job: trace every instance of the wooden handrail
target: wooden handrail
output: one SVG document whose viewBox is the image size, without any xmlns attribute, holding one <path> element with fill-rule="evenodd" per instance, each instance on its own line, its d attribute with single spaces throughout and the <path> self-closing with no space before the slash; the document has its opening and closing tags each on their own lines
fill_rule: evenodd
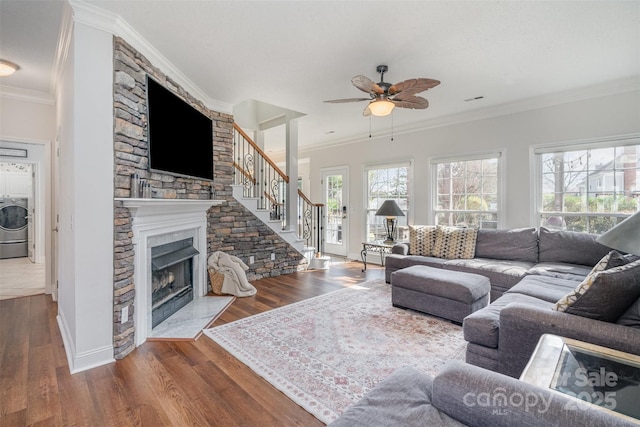
<svg viewBox="0 0 640 427">
<path fill-rule="evenodd" d="M 298 190 L 298 195 L 307 203 L 312 206 L 318 207 L 322 207 L 325 205 L 323 204 L 318 204 L 311 202 L 307 196 L 299 189 Z"/>
<path fill-rule="evenodd" d="M 266 154 L 238 125 L 234 122 L 233 126 L 235 130 L 243 136 L 247 141 L 262 157 L 279 175 L 283 178 L 286 183 L 289 183 L 289 177 L 280 170 Z"/>
<path fill-rule="evenodd" d="M 238 163 L 234 161 L 234 167 L 238 169 L 247 179 L 251 180 L 254 185 L 256 184 L 257 180 L 248 172 L 241 167 Z"/>
</svg>

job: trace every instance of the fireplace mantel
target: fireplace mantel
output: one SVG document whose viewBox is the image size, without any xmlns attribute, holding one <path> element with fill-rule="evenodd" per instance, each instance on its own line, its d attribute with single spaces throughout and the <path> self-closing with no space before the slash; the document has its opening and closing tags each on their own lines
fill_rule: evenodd
<svg viewBox="0 0 640 427">
<path fill-rule="evenodd" d="M 133 233 L 132 242 L 134 246 L 134 273 L 135 295 L 134 309 L 135 317 L 135 346 L 142 344 L 152 331 L 151 274 L 151 248 L 163 236 L 168 236 L 167 243 L 174 239 L 193 238 L 193 245 L 200 254 L 193 258 L 194 298 L 199 298 L 205 295 L 207 291 L 206 269 L 207 265 L 207 212 L 210 207 L 224 204 L 225 200 L 197 199 L 114 198 L 130 211 L 132 220 L 131 227 Z"/>
<path fill-rule="evenodd" d="M 115 200 L 123 202 L 123 206 L 128 208 L 133 218 L 160 215 L 184 214 L 195 213 L 204 213 L 212 206 L 222 205 L 225 201 L 224 200 L 198 199 L 176 199 L 142 198 L 115 198 Z"/>
</svg>

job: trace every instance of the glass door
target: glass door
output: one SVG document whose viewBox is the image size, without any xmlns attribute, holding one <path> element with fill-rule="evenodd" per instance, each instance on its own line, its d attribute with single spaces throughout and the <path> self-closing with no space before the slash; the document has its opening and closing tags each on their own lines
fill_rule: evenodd
<svg viewBox="0 0 640 427">
<path fill-rule="evenodd" d="M 341 168 L 329 169 L 323 171 L 322 175 L 323 193 L 323 200 L 325 207 L 324 227 L 325 249 L 327 253 L 343 256 L 347 256 L 348 246 L 348 169 L 345 167 Z"/>
</svg>

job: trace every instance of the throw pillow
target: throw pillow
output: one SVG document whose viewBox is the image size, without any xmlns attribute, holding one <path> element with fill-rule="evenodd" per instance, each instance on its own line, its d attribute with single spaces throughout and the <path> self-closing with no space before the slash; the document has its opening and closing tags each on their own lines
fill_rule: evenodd
<svg viewBox="0 0 640 427">
<path fill-rule="evenodd" d="M 477 235 L 477 229 L 471 228 L 465 228 L 446 226 L 438 226 L 436 240 L 434 250 L 434 256 L 447 259 L 470 259 L 474 258 Z"/>
<path fill-rule="evenodd" d="M 416 226 L 409 226 L 410 242 L 410 250 L 412 255 L 429 256 L 433 256 L 433 252 L 435 244 L 437 232 L 437 226 L 429 226 L 420 225 Z"/>
<path fill-rule="evenodd" d="M 628 264 L 606 269 L 613 255 L 611 252 L 603 258 L 576 289 L 559 300 L 553 308 L 555 310 L 603 321 L 614 322 L 627 310 L 632 303 L 640 297 L 640 260 Z"/>
</svg>

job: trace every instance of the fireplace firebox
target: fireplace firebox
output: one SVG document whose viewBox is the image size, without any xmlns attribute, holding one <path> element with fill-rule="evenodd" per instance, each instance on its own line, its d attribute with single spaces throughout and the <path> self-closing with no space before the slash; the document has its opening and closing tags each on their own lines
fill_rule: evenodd
<svg viewBox="0 0 640 427">
<path fill-rule="evenodd" d="M 193 238 L 188 238 L 156 246 L 151 248 L 152 304 L 152 328 L 154 328 L 194 299 L 194 287 L 193 258 L 200 253 L 193 245 Z"/>
</svg>

